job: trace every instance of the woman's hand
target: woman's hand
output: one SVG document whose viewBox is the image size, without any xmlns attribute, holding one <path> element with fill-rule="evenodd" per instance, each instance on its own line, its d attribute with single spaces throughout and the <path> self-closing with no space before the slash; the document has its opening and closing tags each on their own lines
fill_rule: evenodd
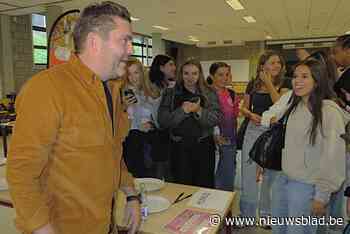
<svg viewBox="0 0 350 234">
<path fill-rule="evenodd" d="M 257 183 L 261 181 L 262 181 L 262 176 L 264 171 L 263 168 L 258 165 L 257 164 L 256 173 L 256 181 Z"/>
<path fill-rule="evenodd" d="M 270 125 L 274 124 L 279 121 L 277 119 L 275 116 L 271 118 L 270 121 Z"/>
<path fill-rule="evenodd" d="M 189 113 L 193 112 L 196 113 L 200 111 L 201 110 L 200 101 L 199 99 L 198 102 L 195 103 L 187 101 L 183 102 L 182 106 L 182 110 L 183 109 L 185 113 Z"/>
<path fill-rule="evenodd" d="M 214 140 L 217 145 L 225 145 L 229 144 L 229 142 L 227 138 L 220 135 L 214 135 Z"/>
<path fill-rule="evenodd" d="M 250 121 L 251 121 L 257 125 L 260 125 L 261 123 L 261 116 L 258 115 L 254 113 L 250 113 L 249 116 Z"/>
<path fill-rule="evenodd" d="M 137 102 L 137 98 L 133 95 L 123 95 L 122 99 L 124 104 L 127 106 L 125 107 L 129 107 L 131 105 L 136 103 Z"/>
<path fill-rule="evenodd" d="M 191 112 L 192 112 L 192 103 L 187 101 L 186 101 L 182 103 L 182 107 L 183 111 L 187 114 Z"/>
<path fill-rule="evenodd" d="M 147 132 L 154 129 L 154 125 L 153 123 L 148 121 L 148 122 L 141 123 L 141 128 L 140 130 L 144 132 Z"/>
<path fill-rule="evenodd" d="M 270 84 L 272 84 L 272 77 L 270 73 L 266 71 L 261 71 L 259 75 L 259 77 L 263 82 L 267 87 Z"/>
</svg>

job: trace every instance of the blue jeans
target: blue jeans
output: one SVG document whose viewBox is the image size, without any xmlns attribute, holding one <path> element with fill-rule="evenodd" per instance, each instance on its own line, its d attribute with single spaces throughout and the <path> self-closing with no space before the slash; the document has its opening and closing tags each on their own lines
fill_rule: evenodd
<svg viewBox="0 0 350 234">
<path fill-rule="evenodd" d="M 250 122 L 247 127 L 245 134 L 244 139 L 242 150 L 241 167 L 241 187 L 240 206 L 240 210 L 241 216 L 255 217 L 257 211 L 259 199 L 258 195 L 259 193 L 259 185 L 256 181 L 256 174 L 257 164 L 249 158 L 249 152 L 256 140 L 262 133 L 268 129 L 264 127 L 256 125 Z M 262 197 L 268 198 L 269 196 L 262 195 Z M 263 189 L 264 193 L 269 189 L 265 188 L 267 189 Z"/>
<path fill-rule="evenodd" d="M 220 157 L 219 160 L 215 177 L 215 186 L 217 189 L 229 191 L 234 191 L 234 184 L 236 172 L 236 145 L 232 144 L 230 145 L 223 145 L 219 146 Z"/>
<path fill-rule="evenodd" d="M 329 202 L 327 206 L 327 214 L 325 215 L 335 218 L 339 218 L 344 217 L 345 213 L 345 209 L 344 204 L 345 206 L 344 188 L 344 184 L 343 184 L 339 191 L 332 193 Z M 319 226 L 317 232 L 317 234 L 330 234 L 328 233 L 337 234 L 342 234 L 346 224 L 346 221 L 344 225 L 324 226 Z"/>
<path fill-rule="evenodd" d="M 276 175 L 276 177 L 274 182 L 272 186 L 272 217 L 299 217 L 303 216 L 306 217 L 311 216 L 311 207 L 313 198 L 315 192 L 314 185 L 301 182 L 291 179 L 281 172 Z M 272 228 L 272 234 L 315 234 L 317 230 L 317 226 L 307 225 L 308 226 L 298 225 L 273 225 Z"/>
<path fill-rule="evenodd" d="M 277 171 L 268 169 L 264 169 L 263 177 L 262 182 L 260 189 L 259 209 L 260 216 L 262 217 L 267 216 L 271 216 L 271 201 L 272 189 L 272 185 L 274 181 L 276 176 L 279 172 Z"/>
</svg>

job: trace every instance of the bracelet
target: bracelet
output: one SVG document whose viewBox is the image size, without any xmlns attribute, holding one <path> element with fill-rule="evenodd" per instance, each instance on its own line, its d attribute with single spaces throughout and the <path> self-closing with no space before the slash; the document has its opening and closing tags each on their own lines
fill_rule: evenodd
<svg viewBox="0 0 350 234">
<path fill-rule="evenodd" d="M 141 204 L 141 199 L 139 195 L 131 195 L 126 197 L 126 201 L 128 202 L 136 200 Z"/>
</svg>

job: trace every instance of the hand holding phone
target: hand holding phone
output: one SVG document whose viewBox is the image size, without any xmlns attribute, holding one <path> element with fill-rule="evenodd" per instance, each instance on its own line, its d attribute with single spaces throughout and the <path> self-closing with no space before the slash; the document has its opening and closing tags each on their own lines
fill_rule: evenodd
<svg viewBox="0 0 350 234">
<path fill-rule="evenodd" d="M 133 90 L 131 89 L 126 89 L 128 90 L 124 90 L 124 94 L 123 101 L 128 105 L 129 105 L 137 103 L 137 99 L 135 94 Z"/>
</svg>

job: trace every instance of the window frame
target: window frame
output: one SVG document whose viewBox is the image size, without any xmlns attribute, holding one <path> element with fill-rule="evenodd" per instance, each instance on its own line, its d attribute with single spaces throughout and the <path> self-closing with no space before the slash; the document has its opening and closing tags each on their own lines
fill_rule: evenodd
<svg viewBox="0 0 350 234">
<path fill-rule="evenodd" d="M 146 67 L 152 66 L 150 65 L 152 64 L 148 64 L 148 60 L 153 58 L 154 57 L 149 55 L 149 49 L 152 49 L 152 54 L 153 56 L 153 49 L 152 45 L 149 44 L 149 39 L 152 39 L 152 37 L 146 35 L 140 34 L 135 33 L 134 36 L 137 37 L 141 38 L 141 43 L 132 41 L 134 42 L 132 42 L 133 49 L 135 45 L 136 46 L 141 47 L 141 55 L 134 54 L 134 51 L 133 54 L 130 56 L 132 57 L 140 59 L 141 57 L 142 64 Z M 144 52 L 146 49 L 146 54 L 144 54 Z"/>
<path fill-rule="evenodd" d="M 45 14 L 36 13 L 32 13 L 34 14 L 31 14 L 31 29 L 32 43 L 33 63 L 33 67 L 38 68 L 45 67 L 49 64 L 48 63 L 46 58 L 45 63 L 35 63 L 35 49 L 44 50 L 46 50 L 46 56 L 48 56 L 48 44 L 47 27 L 47 18 Z M 34 42 L 33 31 L 41 32 L 45 32 L 47 41 L 47 45 L 46 46 L 40 45 L 35 45 Z M 40 15 L 45 17 L 45 27 L 44 27 L 33 25 L 33 15 Z"/>
</svg>

